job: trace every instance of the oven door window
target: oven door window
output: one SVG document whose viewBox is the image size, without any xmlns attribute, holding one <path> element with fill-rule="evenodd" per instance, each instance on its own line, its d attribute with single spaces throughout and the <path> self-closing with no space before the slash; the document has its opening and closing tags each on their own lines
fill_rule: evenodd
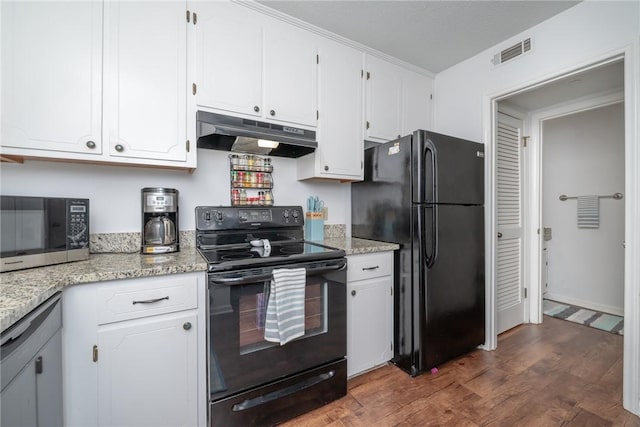
<svg viewBox="0 0 640 427">
<path fill-rule="evenodd" d="M 269 292 L 270 281 L 263 282 L 263 284 L 263 291 L 258 293 L 240 296 L 239 305 L 239 351 L 241 355 L 262 350 L 269 347 L 279 346 L 279 344 L 264 340 L 265 330 L 264 331 Z M 305 339 L 327 332 L 327 283 L 321 280 L 311 281 L 305 286 L 305 335 L 297 339 Z"/>
<path fill-rule="evenodd" d="M 223 286 L 209 284 L 210 323 L 210 385 L 212 399 L 219 398 L 295 373 L 344 357 L 346 352 L 346 271 L 308 276 L 305 291 L 305 334 L 301 337 L 282 345 L 264 340 L 264 323 L 269 282 L 262 281 L 248 284 Z"/>
</svg>

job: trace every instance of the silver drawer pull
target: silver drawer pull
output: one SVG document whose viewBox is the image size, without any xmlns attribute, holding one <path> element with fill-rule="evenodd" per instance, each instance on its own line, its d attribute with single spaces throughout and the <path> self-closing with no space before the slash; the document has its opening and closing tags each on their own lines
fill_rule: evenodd
<svg viewBox="0 0 640 427">
<path fill-rule="evenodd" d="M 378 269 L 379 267 L 377 264 L 376 266 L 370 267 L 365 267 L 361 269 L 364 271 L 369 271 Z"/>
<path fill-rule="evenodd" d="M 169 300 L 169 296 L 164 297 L 160 298 L 145 300 L 137 301 L 133 301 L 133 305 L 140 304 L 150 304 L 158 302 L 164 300 Z"/>
</svg>

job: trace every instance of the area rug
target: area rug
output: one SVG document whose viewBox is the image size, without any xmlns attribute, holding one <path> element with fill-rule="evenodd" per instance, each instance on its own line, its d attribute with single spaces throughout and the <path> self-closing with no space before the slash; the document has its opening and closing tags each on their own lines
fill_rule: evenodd
<svg viewBox="0 0 640 427">
<path fill-rule="evenodd" d="M 623 335 L 623 330 L 624 322 L 623 317 L 584 308 L 572 305 L 557 302 L 551 300 L 543 299 L 543 313 L 550 316 L 595 328 L 616 334 Z"/>
</svg>

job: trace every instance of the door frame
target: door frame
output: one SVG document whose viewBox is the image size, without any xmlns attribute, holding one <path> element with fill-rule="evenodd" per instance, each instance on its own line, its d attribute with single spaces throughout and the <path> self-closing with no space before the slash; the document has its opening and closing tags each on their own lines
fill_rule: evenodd
<svg viewBox="0 0 640 427">
<path fill-rule="evenodd" d="M 637 261 L 640 257 L 640 91 L 640 39 L 635 39 L 631 43 L 572 66 L 501 91 L 483 96 L 482 105 L 482 122 L 483 138 L 487 147 L 485 151 L 486 159 L 485 177 L 486 233 L 485 249 L 487 254 L 486 261 L 487 294 L 486 301 L 486 338 L 483 348 L 489 350 L 497 349 L 496 258 L 496 211 L 496 133 L 495 124 L 498 102 L 516 94 L 540 87 L 558 80 L 620 59 L 624 61 L 625 135 L 625 278 L 624 303 L 625 331 L 623 349 L 623 407 L 640 417 L 640 265 Z M 530 314 L 540 313 L 541 288 L 539 282 L 531 286 L 537 286 L 537 293 L 532 288 L 529 293 Z M 530 221 L 526 233 L 534 232 L 535 239 L 528 240 L 538 242 L 538 228 L 543 227 L 539 222 L 541 216 L 538 207 L 538 222 Z M 539 192 L 539 180 L 530 179 L 530 191 L 528 197 Z M 531 151 L 528 155 L 529 164 L 540 164 L 539 153 Z M 535 210 L 530 203 L 527 214 Z M 526 268 L 529 273 L 538 269 Z M 540 257 L 537 250 L 534 257 Z"/>
<path fill-rule="evenodd" d="M 530 164 L 528 169 L 530 173 L 529 178 L 536 184 L 531 186 L 531 190 L 535 189 L 537 193 L 532 193 L 529 198 L 531 208 L 528 213 L 531 224 L 536 224 L 536 228 L 530 227 L 527 231 L 528 241 L 528 258 L 524 262 L 530 267 L 528 277 L 530 285 L 530 323 L 540 324 L 543 320 L 542 299 L 543 291 L 542 274 L 541 270 L 543 266 L 542 258 L 543 242 L 542 234 L 537 234 L 538 224 L 541 231 L 543 226 L 542 206 L 543 194 L 543 158 L 544 146 L 542 125 L 544 121 L 586 111 L 604 107 L 624 102 L 624 94 L 621 90 L 592 96 L 569 103 L 531 112 L 530 150 L 535 152 L 536 162 Z M 625 198 L 621 202 L 626 203 Z"/>
</svg>

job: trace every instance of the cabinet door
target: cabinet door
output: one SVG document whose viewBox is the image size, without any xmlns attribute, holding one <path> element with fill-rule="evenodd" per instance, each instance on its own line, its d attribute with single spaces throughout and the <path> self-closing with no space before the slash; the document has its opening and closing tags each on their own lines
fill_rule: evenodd
<svg viewBox="0 0 640 427">
<path fill-rule="evenodd" d="M 105 133 L 110 156 L 179 161 L 186 161 L 187 152 L 186 111 L 187 84 L 186 75 L 186 1 L 169 1 L 165 2 L 105 2 L 105 25 L 106 29 L 105 48 Z"/>
<path fill-rule="evenodd" d="M 62 330 L 58 331 L 39 352 L 37 357 L 41 358 L 40 361 L 40 371 L 36 374 L 37 402 L 38 426 L 57 427 L 63 427 L 63 391 L 62 352 Z"/>
<path fill-rule="evenodd" d="M 0 424 L 3 426 L 28 427 L 37 426 L 37 412 L 36 383 L 34 361 L 32 360 L 7 386 L 1 393 L 1 399 L 2 411 L 0 411 Z"/>
<path fill-rule="evenodd" d="M 371 56 L 366 56 L 366 63 L 366 132 L 365 137 L 369 140 L 382 142 L 398 138 L 401 134 L 402 70 L 393 64 Z"/>
<path fill-rule="evenodd" d="M 335 43 L 324 42 L 320 49 L 319 72 L 319 94 L 318 147 L 316 154 L 319 158 L 316 164 L 318 169 L 317 175 L 328 177 L 341 177 L 347 179 L 360 178 L 362 173 L 363 145 L 362 128 L 361 124 L 363 105 L 362 97 L 363 85 L 362 73 L 363 59 L 363 54 L 352 48 Z"/>
<path fill-rule="evenodd" d="M 182 312 L 117 323 L 101 327 L 98 333 L 99 358 L 98 363 L 98 424 L 105 426 L 161 426 L 198 425 L 197 364 L 198 353 L 197 338 L 197 314 Z"/>
<path fill-rule="evenodd" d="M 255 12 L 250 11 L 244 7 L 227 2 L 213 1 L 215 2 L 199 2 L 194 5 L 198 21 L 195 26 L 196 38 L 196 78 L 197 88 L 196 101 L 199 106 L 258 116 L 262 116 L 262 27 Z"/>
<path fill-rule="evenodd" d="M 377 278 L 350 283 L 348 287 L 347 323 L 348 327 L 347 354 L 348 368 L 348 376 L 354 375 L 386 362 L 392 358 L 392 307 L 393 303 L 391 294 L 392 284 L 391 275 Z"/>
<path fill-rule="evenodd" d="M 39 150 L 101 154 L 102 58 L 102 2 L 1 2 L 2 75 L 1 142 L 3 146 Z"/>
<path fill-rule="evenodd" d="M 407 135 L 419 129 L 429 130 L 431 127 L 431 100 L 430 98 L 432 86 L 432 78 L 424 76 L 405 69 L 403 81 L 403 128 L 402 135 Z"/>
<path fill-rule="evenodd" d="M 265 21 L 264 34 L 264 116 L 270 120 L 274 120 L 310 126 L 316 126 L 318 81 L 317 62 L 317 45 L 310 34 L 300 29 L 275 20 Z"/>
</svg>

